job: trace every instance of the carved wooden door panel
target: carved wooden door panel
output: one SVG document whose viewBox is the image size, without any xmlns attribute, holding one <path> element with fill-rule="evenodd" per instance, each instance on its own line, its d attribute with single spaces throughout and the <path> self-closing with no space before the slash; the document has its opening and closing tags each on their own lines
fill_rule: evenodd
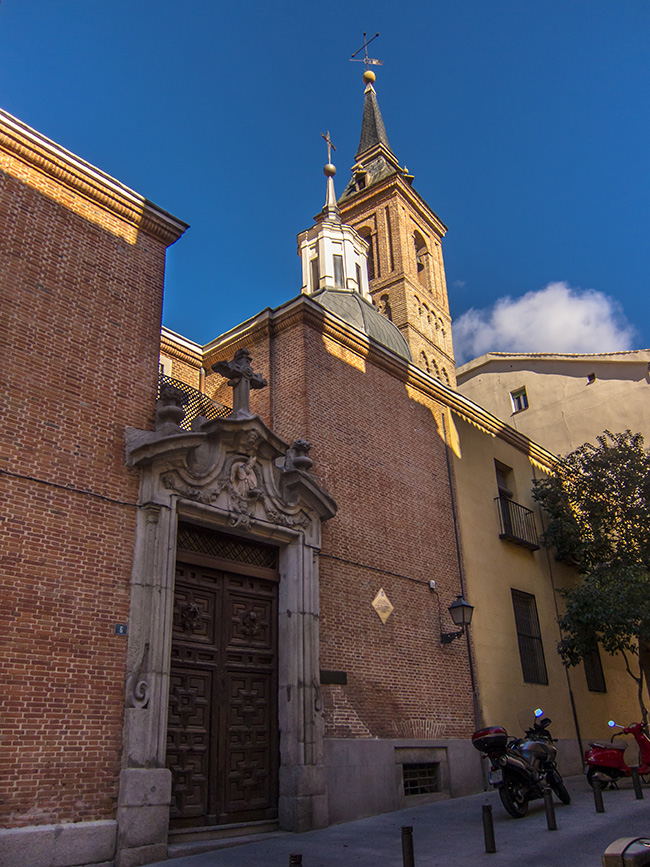
<svg viewBox="0 0 650 867">
<path fill-rule="evenodd" d="M 207 826 L 275 818 L 277 811 L 278 732 L 277 719 L 277 585 L 275 581 L 178 562 L 175 588 L 168 728 L 167 765 L 172 773 L 172 802 L 170 821 L 172 827 Z"/>
</svg>

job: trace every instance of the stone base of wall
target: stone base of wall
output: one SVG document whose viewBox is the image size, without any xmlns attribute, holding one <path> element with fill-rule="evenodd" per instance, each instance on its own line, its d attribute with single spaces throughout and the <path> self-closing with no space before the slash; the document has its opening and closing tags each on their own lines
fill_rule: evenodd
<svg viewBox="0 0 650 867">
<path fill-rule="evenodd" d="M 480 756 L 469 740 L 357 739 L 341 739 L 325 738 L 324 743 L 324 759 L 326 768 L 329 806 L 329 822 L 333 824 L 431 802 L 444 798 L 457 797 L 479 791 L 482 787 Z M 404 795 L 403 765 L 414 763 L 433 763 L 438 765 L 439 793 Z"/>
<path fill-rule="evenodd" d="M 92 867 L 113 867 L 116 847 L 117 822 L 112 820 L 32 826 L 13 829 L 0 829 L 0 867 Z"/>
<path fill-rule="evenodd" d="M 555 745 L 558 751 L 557 763 L 559 771 L 564 777 L 583 773 L 584 769 L 584 765 L 583 758 L 578 743 L 576 739 L 559 739 Z M 584 746 L 587 747 L 586 741 Z"/>
<path fill-rule="evenodd" d="M 165 768 L 149 769 L 139 769 L 129 768 L 121 771 L 117 818 L 119 827 L 117 843 L 118 847 L 115 867 L 136 867 L 167 858 L 167 841 L 171 795 L 171 772 Z"/>
</svg>

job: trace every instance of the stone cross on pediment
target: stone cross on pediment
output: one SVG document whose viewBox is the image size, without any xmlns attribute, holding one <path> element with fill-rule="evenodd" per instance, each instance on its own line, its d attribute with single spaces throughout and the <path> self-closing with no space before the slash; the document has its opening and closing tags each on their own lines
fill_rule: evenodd
<svg viewBox="0 0 650 867">
<path fill-rule="evenodd" d="M 236 419 L 247 419 L 255 417 L 250 410 L 250 388 L 259 389 L 267 386 L 267 380 L 259 373 L 254 373 L 251 364 L 251 356 L 247 348 L 240 348 L 236 352 L 233 360 L 229 362 L 225 361 L 220 361 L 212 365 L 212 370 L 228 378 L 228 385 L 233 388 L 233 410 L 229 418 Z"/>
</svg>

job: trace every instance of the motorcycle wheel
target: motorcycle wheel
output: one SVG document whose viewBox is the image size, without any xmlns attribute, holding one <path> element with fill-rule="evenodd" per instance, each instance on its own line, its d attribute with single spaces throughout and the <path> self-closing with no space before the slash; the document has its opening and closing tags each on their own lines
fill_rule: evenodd
<svg viewBox="0 0 650 867">
<path fill-rule="evenodd" d="M 504 774 L 504 782 L 499 788 L 499 793 L 501 801 L 508 814 L 514 818 L 522 818 L 527 815 L 529 798 L 528 791 L 528 784 L 522 779 L 516 775 L 512 774 Z"/>
<path fill-rule="evenodd" d="M 587 771 L 587 780 L 590 786 L 593 788 L 595 774 L 601 772 L 610 775 L 614 774 L 611 768 L 594 766 L 590 766 Z M 611 787 L 615 788 L 615 781 L 610 782 L 601 783 L 601 788 L 605 789 Z"/>
<path fill-rule="evenodd" d="M 554 773 L 548 781 L 551 788 L 563 804 L 568 805 L 571 801 L 571 797 L 565 786 L 564 782 L 558 773 Z"/>
</svg>

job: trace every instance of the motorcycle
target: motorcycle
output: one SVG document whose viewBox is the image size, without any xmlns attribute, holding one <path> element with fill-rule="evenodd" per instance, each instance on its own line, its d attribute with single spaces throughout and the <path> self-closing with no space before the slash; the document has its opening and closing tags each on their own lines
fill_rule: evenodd
<svg viewBox="0 0 650 867">
<path fill-rule="evenodd" d="M 611 728 L 618 728 L 622 730 L 613 734 L 611 742 L 606 744 L 596 742 L 590 743 L 590 749 L 584 752 L 584 757 L 586 766 L 585 770 L 588 782 L 592 787 L 594 780 L 598 780 L 602 785 L 610 785 L 616 789 L 616 781 L 622 777 L 631 776 L 632 768 L 625 763 L 624 754 L 627 745 L 613 743 L 613 737 L 624 734 L 632 734 L 639 748 L 639 761 L 638 772 L 642 777 L 650 773 L 650 739 L 645 732 L 642 723 L 632 723 L 628 726 L 621 726 L 610 720 L 608 724 Z"/>
<path fill-rule="evenodd" d="M 569 804 L 571 799 L 556 765 L 557 750 L 548 728 L 552 721 L 544 716 L 541 708 L 534 711 L 534 722 L 525 732 L 525 739 L 510 738 L 503 727 L 489 727 L 476 731 L 472 736 L 472 742 L 476 749 L 485 754 L 490 761 L 489 783 L 498 788 L 501 801 L 506 811 L 514 818 L 522 818 L 527 814 L 529 801 L 543 797 L 543 790 L 548 784 L 563 804 Z"/>
</svg>

